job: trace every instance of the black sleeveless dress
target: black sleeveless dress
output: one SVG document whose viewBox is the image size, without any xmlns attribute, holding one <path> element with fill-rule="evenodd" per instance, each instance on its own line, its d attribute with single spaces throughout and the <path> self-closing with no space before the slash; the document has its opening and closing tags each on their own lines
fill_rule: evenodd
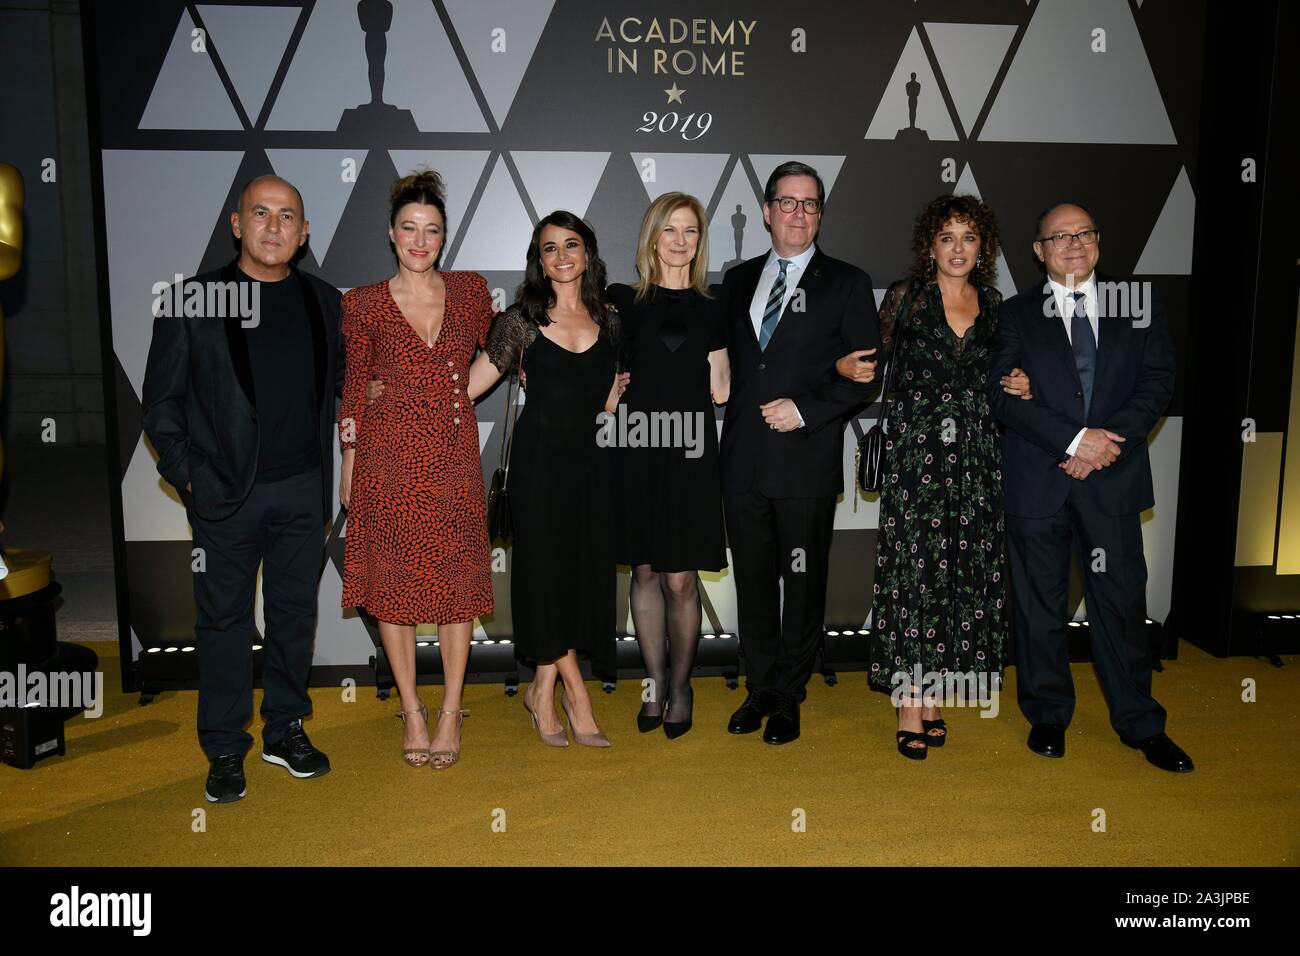
<svg viewBox="0 0 1300 956">
<path fill-rule="evenodd" d="M 623 399 L 629 422 L 646 424 L 646 440 L 654 433 L 671 441 L 618 449 L 619 564 L 648 564 L 657 573 L 698 570 L 719 571 L 727 566 L 715 411 L 710 392 L 709 353 L 727 346 L 720 300 L 706 298 L 692 289 L 678 290 L 655 287 L 643 302 L 636 302 L 634 288 L 616 283 L 607 292 L 620 314 L 620 336 L 631 380 Z"/>
<path fill-rule="evenodd" d="M 599 420 L 617 369 L 617 317 L 612 315 L 609 327 L 587 351 L 574 353 L 549 340 L 514 305 L 495 319 L 485 349 L 496 368 L 508 373 L 522 355 L 522 367 L 527 375 L 527 392 L 515 426 L 508 482 L 514 531 L 511 553 L 511 618 L 517 659 L 531 665 L 553 661 L 574 649 L 590 657 L 595 675 L 615 675 L 615 621 L 616 581 L 613 508 L 613 450 L 598 443 Z"/>
</svg>

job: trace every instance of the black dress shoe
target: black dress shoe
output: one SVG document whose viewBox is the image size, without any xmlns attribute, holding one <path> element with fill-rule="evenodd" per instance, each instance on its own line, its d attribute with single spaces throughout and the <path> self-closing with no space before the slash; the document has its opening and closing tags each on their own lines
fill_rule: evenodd
<svg viewBox="0 0 1300 956">
<path fill-rule="evenodd" d="M 1191 758 L 1163 732 L 1137 742 L 1123 741 L 1129 747 L 1142 750 L 1150 763 L 1163 770 L 1176 773 L 1190 773 L 1194 768 Z"/>
<path fill-rule="evenodd" d="M 734 712 L 730 719 L 727 729 L 729 733 L 738 735 L 752 733 L 761 729 L 763 718 L 771 713 L 772 709 L 769 699 L 765 693 L 758 691 L 750 691 L 739 709 Z"/>
<path fill-rule="evenodd" d="M 652 732 L 662 724 L 663 721 L 661 705 L 660 713 L 648 716 L 638 713 L 636 717 L 636 723 L 639 732 L 643 734 Z"/>
<path fill-rule="evenodd" d="M 769 718 L 763 736 L 764 743 L 779 745 L 791 742 L 798 738 L 800 734 L 800 726 L 798 705 L 796 701 L 789 699 L 783 699 L 776 710 Z"/>
<path fill-rule="evenodd" d="M 666 737 L 671 740 L 677 739 L 690 731 L 693 725 L 693 688 L 689 697 L 692 707 L 691 712 L 692 716 L 688 716 L 684 721 L 673 721 L 663 720 L 663 729 Z M 665 703 L 665 718 L 669 709 L 669 705 L 680 698 L 675 697 Z"/>
<path fill-rule="evenodd" d="M 1033 725 L 1028 738 L 1028 747 L 1035 753 L 1049 757 L 1063 757 L 1065 753 L 1065 727 L 1058 724 L 1044 723 Z"/>
<path fill-rule="evenodd" d="M 205 797 L 210 803 L 228 803 L 238 801 L 247 794 L 246 781 L 243 766 L 244 756 L 239 754 L 219 756 L 211 759 L 210 768 L 205 787 Z"/>
<path fill-rule="evenodd" d="M 296 778 L 312 778 L 322 776 L 331 770 L 327 756 L 312 745 L 303 728 L 301 717 L 292 722 L 282 739 L 273 743 L 264 741 L 262 759 L 267 762 L 283 766 Z"/>
</svg>

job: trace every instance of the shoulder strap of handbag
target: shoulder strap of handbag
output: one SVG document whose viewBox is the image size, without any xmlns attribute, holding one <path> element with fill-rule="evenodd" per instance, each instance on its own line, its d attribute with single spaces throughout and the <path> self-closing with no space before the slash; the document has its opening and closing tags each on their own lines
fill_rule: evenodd
<svg viewBox="0 0 1300 956">
<path fill-rule="evenodd" d="M 914 284 L 909 281 L 908 288 L 901 301 L 895 317 L 895 334 L 890 356 L 886 366 L 884 381 L 881 393 L 881 410 L 879 422 L 882 432 L 886 430 L 889 404 L 888 397 L 894 370 L 903 340 L 904 327 L 909 315 L 911 305 L 914 298 Z"/>
<path fill-rule="evenodd" d="M 521 365 L 520 359 L 511 370 L 507 388 L 507 412 L 509 416 L 505 434 L 502 442 L 499 463 L 499 468 L 508 472 L 510 457 L 510 452 L 514 431 L 515 422 L 517 418 L 517 408 L 516 383 Z"/>
</svg>

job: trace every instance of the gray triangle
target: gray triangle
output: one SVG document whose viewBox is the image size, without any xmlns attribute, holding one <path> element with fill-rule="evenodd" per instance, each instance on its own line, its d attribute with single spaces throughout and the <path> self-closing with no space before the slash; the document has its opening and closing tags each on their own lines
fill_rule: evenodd
<svg viewBox="0 0 1300 956">
<path fill-rule="evenodd" d="M 174 35 L 139 124 L 141 129 L 242 130 L 243 126 L 207 52 L 196 52 L 192 49 L 194 22 L 187 10 L 182 12 Z"/>
<path fill-rule="evenodd" d="M 464 238 L 455 255 L 454 268 L 477 271 L 520 271 L 524 265 L 533 225 L 502 157 L 498 157 L 487 186 L 477 206 Z"/>
<path fill-rule="evenodd" d="M 532 0 L 525 4 L 512 0 L 444 0 L 446 8 L 498 126 L 503 126 L 554 5 L 554 0 Z"/>
<path fill-rule="evenodd" d="M 1195 198 L 1185 167 L 1180 172 L 1145 246 L 1134 271 L 1143 275 L 1190 275 L 1192 264 Z"/>
<path fill-rule="evenodd" d="M 197 9 L 207 29 L 210 41 L 217 52 L 251 123 L 256 123 L 301 12 L 298 7 L 259 7 L 224 5 L 200 5 Z"/>
<path fill-rule="evenodd" d="M 386 106 L 376 123 L 399 132 L 412 125 L 423 131 L 456 132 L 484 132 L 488 129 L 432 3 L 408 2 L 394 4 L 392 19 L 387 31 L 383 99 Z M 367 55 L 356 0 L 317 0 L 267 124 L 269 129 L 337 130 L 345 110 L 354 110 L 370 102 Z"/>
<path fill-rule="evenodd" d="M 1125 0 L 1093 0 L 1087 4 L 1071 0 L 1040 0 L 979 137 L 986 141 L 1120 144 L 1175 144 L 1175 137 L 1130 8 Z M 1107 53 L 1092 53 L 1093 29 L 1105 29 Z"/>
<path fill-rule="evenodd" d="M 749 157 L 760 186 L 764 185 L 774 169 L 785 161 L 797 161 L 802 162 L 816 169 L 823 182 L 828 202 L 833 188 L 844 162 L 845 156 L 816 155 L 756 154 Z"/>
<path fill-rule="evenodd" d="M 390 150 L 389 155 L 400 177 L 422 168 L 436 170 L 442 177 L 446 188 L 447 230 L 444 248 L 450 250 L 463 224 L 465 211 L 477 185 L 490 155 L 488 151 L 454 150 Z"/>
<path fill-rule="evenodd" d="M 667 192 L 678 191 L 695 197 L 707 208 L 722 176 L 726 164 L 730 158 L 728 154 L 672 153 L 630 153 L 649 198 L 653 200 Z"/>
<path fill-rule="evenodd" d="M 526 151 L 512 151 L 512 157 L 534 209 L 539 216 L 544 216 L 555 210 L 567 210 L 584 218 L 610 156 L 608 152 Z"/>
<path fill-rule="evenodd" d="M 770 247 L 770 239 L 765 227 L 760 204 L 742 163 L 737 162 L 712 218 L 709 229 L 709 272 L 718 272 L 740 260 L 744 260 L 767 252 Z M 737 238 L 741 247 L 737 256 Z"/>
<path fill-rule="evenodd" d="M 882 96 L 865 137 L 872 140 L 951 141 L 958 138 L 916 28 L 911 33 Z M 909 95 L 906 88 L 914 72 L 920 88 L 917 98 L 915 129 L 909 129 Z"/>
<path fill-rule="evenodd" d="M 267 149 L 266 153 L 277 175 L 289 181 L 302 193 L 305 217 L 309 224 L 308 244 L 318 263 L 324 262 L 334 234 L 355 183 L 355 178 L 344 180 L 345 161 L 350 159 L 358 177 L 368 151 L 363 149 L 342 150 L 282 149 Z"/>
<path fill-rule="evenodd" d="M 969 135 L 987 99 L 994 80 L 1017 30 L 1015 25 L 952 23 L 926 23 L 925 28 L 963 127 Z"/>
<path fill-rule="evenodd" d="M 1014 296 L 1018 291 L 1011 273 L 1003 250 L 999 249 L 996 270 L 995 286 L 1005 299 Z M 969 194 L 981 199 L 983 198 L 975 181 L 971 167 L 967 163 L 953 191 L 953 195 L 962 195 Z"/>
<path fill-rule="evenodd" d="M 229 214 L 224 205 L 244 155 L 238 151 L 155 150 L 105 150 L 102 154 L 104 207 L 113 347 L 121 366 L 138 395 L 141 391 L 145 365 L 152 334 L 153 284 L 174 282 L 176 274 L 189 277 L 196 273 L 213 232 L 213 224 Z M 166 230 L 158 227 L 158 210 L 167 210 L 168 224 Z"/>
</svg>

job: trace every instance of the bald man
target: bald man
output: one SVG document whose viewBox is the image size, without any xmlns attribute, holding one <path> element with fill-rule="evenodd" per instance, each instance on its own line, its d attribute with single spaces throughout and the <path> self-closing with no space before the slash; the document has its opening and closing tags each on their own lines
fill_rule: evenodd
<svg viewBox="0 0 1300 956">
<path fill-rule="evenodd" d="M 158 471 L 177 491 L 186 508 L 197 554 L 193 565 L 199 671 L 198 736 L 210 764 L 204 796 L 213 803 L 235 802 L 247 793 L 243 761 L 254 740 L 245 729 L 252 721 L 254 604 L 258 567 L 262 566 L 265 627 L 263 662 L 263 759 L 299 778 L 319 777 L 331 769 L 327 757 L 311 744 L 302 726 L 312 707 L 307 691 L 327 518 L 331 515 L 335 396 L 341 392 L 344 370 L 339 345 L 340 294 L 334 287 L 293 267 L 293 260 L 308 236 L 301 193 L 284 179 L 265 175 L 247 183 L 229 220 L 241 253 L 226 267 L 171 286 L 155 285 L 154 326 L 143 389 L 143 427 L 158 455 Z"/>
</svg>

